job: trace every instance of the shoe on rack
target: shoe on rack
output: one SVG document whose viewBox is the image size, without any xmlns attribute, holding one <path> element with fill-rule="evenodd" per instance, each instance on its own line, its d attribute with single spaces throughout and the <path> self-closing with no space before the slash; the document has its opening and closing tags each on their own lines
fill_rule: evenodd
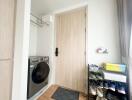
<svg viewBox="0 0 132 100">
<path fill-rule="evenodd" d="M 118 91 L 119 93 L 126 94 L 125 87 L 126 89 L 126 86 L 120 83 L 118 83 L 117 91 Z"/>
<path fill-rule="evenodd" d="M 97 95 L 96 91 L 96 87 L 94 86 L 90 86 L 89 89 L 91 90 L 89 90 L 92 95 Z"/>
<path fill-rule="evenodd" d="M 97 100 L 108 100 L 106 98 L 97 96 L 96 99 Z"/>
<path fill-rule="evenodd" d="M 109 89 L 113 91 L 117 90 L 116 89 L 116 84 L 113 82 L 109 82 Z"/>
<path fill-rule="evenodd" d="M 95 74 L 91 73 L 90 74 L 89 78 L 92 79 L 96 79 L 96 78 Z"/>
<path fill-rule="evenodd" d="M 124 94 L 126 94 L 125 89 L 124 87 L 120 87 L 122 88 L 118 89 L 118 92 Z"/>
<path fill-rule="evenodd" d="M 107 99 L 110 100 L 120 100 L 118 96 L 118 95 L 112 93 L 114 92 L 108 92 L 106 96 Z"/>
<path fill-rule="evenodd" d="M 92 64 L 89 66 L 89 71 L 97 72 L 99 70 L 99 66 Z"/>
<path fill-rule="evenodd" d="M 96 99 L 97 100 L 101 100 L 101 97 L 97 96 Z"/>
<path fill-rule="evenodd" d="M 103 97 L 103 98 L 100 99 L 102 100 L 107 100 L 107 99 Z"/>
<path fill-rule="evenodd" d="M 103 81 L 97 81 L 98 87 L 100 88 L 104 88 Z"/>
<path fill-rule="evenodd" d="M 103 75 L 100 73 L 99 72 L 96 76 L 98 80 L 103 80 Z"/>
<path fill-rule="evenodd" d="M 103 97 L 103 90 L 101 88 L 97 88 L 97 94 L 99 97 Z"/>
<path fill-rule="evenodd" d="M 104 82 L 104 87 L 105 89 L 109 89 L 109 85 L 107 81 Z"/>
</svg>

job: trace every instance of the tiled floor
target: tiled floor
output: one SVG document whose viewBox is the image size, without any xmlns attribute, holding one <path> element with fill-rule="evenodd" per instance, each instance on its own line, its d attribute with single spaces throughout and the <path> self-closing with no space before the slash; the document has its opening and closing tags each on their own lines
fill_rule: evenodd
<svg viewBox="0 0 132 100">
<path fill-rule="evenodd" d="M 37 100 L 55 100 L 51 98 L 52 96 L 55 92 L 59 86 L 55 85 L 52 85 L 39 99 Z M 82 93 L 80 93 L 79 96 L 79 100 L 86 100 L 87 97 L 85 97 L 87 96 Z"/>
</svg>

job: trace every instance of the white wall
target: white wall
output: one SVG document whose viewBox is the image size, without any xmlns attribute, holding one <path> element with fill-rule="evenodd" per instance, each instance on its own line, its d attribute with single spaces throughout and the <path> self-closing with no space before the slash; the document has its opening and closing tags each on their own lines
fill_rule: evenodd
<svg viewBox="0 0 132 100">
<path fill-rule="evenodd" d="M 118 24 L 117 13 L 116 0 L 88 0 L 88 45 L 87 43 L 88 47 L 87 51 L 88 53 L 88 62 L 91 63 L 99 64 L 103 62 L 119 63 L 121 62 L 120 55 L 120 50 L 119 37 Z M 98 48 L 101 47 L 108 48 L 109 54 L 98 54 L 96 53 L 96 49 Z"/>
<path fill-rule="evenodd" d="M 38 38 L 37 40 L 38 34 L 38 26 L 32 23 L 30 25 L 30 36 L 29 41 L 30 39 L 29 44 L 29 56 L 36 56 L 37 54 L 37 42 Z"/>
<path fill-rule="evenodd" d="M 132 77 L 132 65 L 131 67 L 132 63 L 132 35 L 131 35 L 130 46 L 130 52 L 129 65 L 129 83 L 130 81 L 129 85 L 130 89 L 129 87 L 130 96 L 130 100 L 132 99 L 132 89 L 131 91 L 132 87 L 132 81 L 131 81 L 132 79 L 131 75 Z M 131 27 L 131 34 L 132 34 L 132 25 Z"/>
<path fill-rule="evenodd" d="M 37 55 L 45 56 L 49 56 L 50 55 L 51 47 L 51 40 L 52 42 L 51 33 L 51 25 L 45 25 L 41 28 L 39 28 L 38 33 L 38 37 L 37 50 Z"/>
<path fill-rule="evenodd" d="M 130 51 L 130 61 L 129 64 L 130 62 L 129 66 L 130 64 L 128 71 L 129 69 L 129 84 L 130 96 L 130 100 L 132 100 L 132 65 L 131 67 L 132 63 L 132 0 L 126 0 L 127 4 L 127 13 L 128 27 L 128 34 L 131 34 L 130 49 L 129 53 Z M 130 30 L 130 28 L 131 28 L 131 29 Z"/>
</svg>

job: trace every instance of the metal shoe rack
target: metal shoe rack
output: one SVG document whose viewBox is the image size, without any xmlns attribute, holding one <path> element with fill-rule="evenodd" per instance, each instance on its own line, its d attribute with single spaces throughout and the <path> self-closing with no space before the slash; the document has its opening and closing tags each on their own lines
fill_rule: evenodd
<svg viewBox="0 0 132 100">
<path fill-rule="evenodd" d="M 108 80 L 109 79 L 105 79 L 104 75 L 104 71 L 105 71 L 102 67 L 97 71 L 91 71 L 90 68 L 91 65 L 88 65 L 88 100 L 129 100 L 128 84 L 127 79 L 128 78 L 127 75 L 123 75 L 126 76 L 126 82 L 115 81 L 110 79 Z M 116 87 L 112 88 L 114 87 L 109 87 L 110 84 L 111 86 L 111 83 L 115 83 L 116 85 L 117 86 L 117 84 L 124 84 L 125 88 L 125 93 L 121 93 L 119 92 L 117 87 Z M 95 78 L 98 77 L 98 73 L 99 75 L 99 77 L 100 77 L 101 73 L 102 74 L 102 78 L 100 78 Z M 108 86 L 106 87 L 106 82 L 109 82 Z M 93 92 L 92 90 L 93 93 L 92 94 L 90 88 L 91 90 L 92 88 L 90 87 L 93 87 Z M 92 76 L 91 74 L 95 75 L 94 77 L 90 77 Z M 94 83 L 94 84 L 92 83 L 93 81 Z M 114 89 L 116 90 L 113 90 Z"/>
</svg>

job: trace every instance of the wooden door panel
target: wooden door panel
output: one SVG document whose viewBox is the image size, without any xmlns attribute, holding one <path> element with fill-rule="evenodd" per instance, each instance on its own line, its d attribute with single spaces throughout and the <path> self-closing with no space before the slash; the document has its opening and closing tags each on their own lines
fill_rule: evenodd
<svg viewBox="0 0 132 100">
<path fill-rule="evenodd" d="M 16 1 L 14 0 L 0 0 L 0 100 L 11 100 L 11 95 L 12 81 L 13 65 L 12 67 L 13 55 L 13 51 L 14 37 L 15 15 L 15 9 Z"/>
<path fill-rule="evenodd" d="M 13 52 L 13 42 L 14 38 L 13 40 L 14 36 L 14 17 L 15 13 L 14 15 L 15 11 L 15 0 L 0 0 L 0 59 L 8 59 L 12 58 L 13 54 L 12 56 Z"/>
<path fill-rule="evenodd" d="M 12 70 L 13 70 L 12 66 L 12 62 L 10 61 L 0 61 L 0 100 L 11 100 L 11 88 L 12 74 Z"/>
<path fill-rule="evenodd" d="M 56 61 L 56 83 L 65 87 L 84 92 L 85 88 L 85 50 L 85 8 L 80 8 L 82 9 L 77 9 L 72 11 L 60 14 L 56 16 L 56 34 L 57 32 L 56 38 L 56 42 L 57 46 L 59 49 L 59 54 Z"/>
</svg>

